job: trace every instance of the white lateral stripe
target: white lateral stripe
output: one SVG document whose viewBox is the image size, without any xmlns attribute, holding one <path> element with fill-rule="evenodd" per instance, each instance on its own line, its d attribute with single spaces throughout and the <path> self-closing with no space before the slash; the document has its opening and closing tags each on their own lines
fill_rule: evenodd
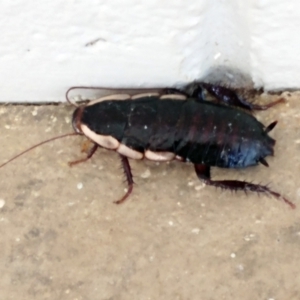
<svg viewBox="0 0 300 300">
<path fill-rule="evenodd" d="M 101 135 L 97 134 L 88 128 L 86 125 L 82 124 L 81 125 L 81 129 L 84 134 L 85 135 L 99 145 L 105 148 L 114 150 L 118 148 L 120 144 L 118 140 L 117 140 L 111 136 L 109 136 Z"/>
<path fill-rule="evenodd" d="M 140 93 L 142 94 L 138 94 L 131 97 L 132 100 L 139 99 L 137 98 L 150 97 L 158 97 L 159 95 L 159 93 Z"/>
<path fill-rule="evenodd" d="M 86 105 L 89 106 L 90 106 L 103 101 L 108 100 L 127 100 L 131 98 L 130 95 L 126 94 L 113 94 L 115 95 L 111 95 L 103 97 L 102 97 L 98 99 L 91 101 Z"/>
<path fill-rule="evenodd" d="M 118 148 L 116 150 L 118 153 L 132 159 L 142 159 L 144 157 L 143 153 L 141 153 L 137 151 L 130 148 L 123 144 L 120 144 Z"/>
<path fill-rule="evenodd" d="M 150 160 L 159 161 L 169 161 L 174 159 L 175 158 L 175 154 L 171 152 L 155 152 L 148 150 L 146 150 L 145 155 L 146 158 Z"/>
<path fill-rule="evenodd" d="M 169 161 L 175 159 L 175 154 L 171 152 L 157 152 L 146 150 L 145 153 L 142 153 L 132 149 L 123 144 L 121 144 L 118 140 L 111 136 L 99 135 L 94 132 L 88 128 L 85 124 L 81 124 L 81 129 L 84 134 L 85 135 L 100 146 L 110 150 L 116 150 L 120 154 L 125 156 L 129 158 L 139 160 L 144 158 L 144 155 L 148 159 L 154 161 Z M 180 157 L 176 156 L 176 159 L 180 159 Z"/>
<path fill-rule="evenodd" d="M 186 100 L 187 98 L 187 96 L 178 94 L 172 94 L 168 95 L 164 95 L 159 98 L 163 100 L 164 99 L 180 100 Z"/>
<path fill-rule="evenodd" d="M 183 158 L 177 155 L 175 157 L 176 160 L 183 161 Z"/>
</svg>

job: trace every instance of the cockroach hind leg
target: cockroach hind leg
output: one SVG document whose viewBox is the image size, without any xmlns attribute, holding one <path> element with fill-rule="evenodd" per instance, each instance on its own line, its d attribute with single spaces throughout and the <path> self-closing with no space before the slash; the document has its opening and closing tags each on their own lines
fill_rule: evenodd
<svg viewBox="0 0 300 300">
<path fill-rule="evenodd" d="M 206 183 L 205 184 L 217 187 L 221 187 L 222 189 L 238 191 L 239 190 L 243 191 L 247 194 L 247 191 L 256 192 L 261 194 L 272 195 L 279 200 L 283 200 L 287 204 L 293 209 L 296 208 L 295 204 L 290 201 L 284 197 L 280 194 L 270 189 L 267 185 L 255 184 L 248 182 L 244 181 L 230 180 L 221 180 L 215 181 L 210 179 L 210 167 L 205 165 L 195 164 L 195 170 L 197 175 L 199 179 Z"/>
<path fill-rule="evenodd" d="M 68 162 L 68 164 L 70 167 L 80 163 L 85 162 L 91 158 L 94 154 L 96 151 L 98 147 L 98 146 L 95 142 L 93 146 L 90 150 L 89 150 L 86 157 L 85 158 L 70 162 Z"/>
<path fill-rule="evenodd" d="M 133 185 L 134 183 L 130 165 L 127 157 L 120 155 L 122 166 L 125 176 L 128 186 L 127 192 L 124 195 L 120 200 L 116 201 L 113 202 L 116 204 L 120 204 L 122 203 L 129 197 L 133 190 Z"/>
</svg>

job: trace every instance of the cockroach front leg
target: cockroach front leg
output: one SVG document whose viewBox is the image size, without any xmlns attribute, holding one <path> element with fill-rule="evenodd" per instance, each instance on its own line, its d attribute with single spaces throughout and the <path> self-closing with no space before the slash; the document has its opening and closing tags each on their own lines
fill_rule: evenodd
<svg viewBox="0 0 300 300">
<path fill-rule="evenodd" d="M 128 189 L 124 196 L 119 200 L 114 202 L 114 203 L 119 204 L 123 203 L 128 197 L 131 193 L 133 189 L 133 185 L 134 183 L 130 165 L 127 157 L 120 155 L 122 165 L 126 179 L 126 180 L 128 184 Z"/>
<path fill-rule="evenodd" d="M 93 156 L 96 151 L 98 147 L 98 146 L 95 142 L 93 146 L 89 151 L 88 150 L 87 157 L 85 157 L 85 158 L 74 161 L 67 163 L 70 165 L 68 166 L 73 166 L 80 163 L 85 162 Z"/>
<path fill-rule="evenodd" d="M 240 190 L 245 192 L 246 193 L 249 191 L 260 193 L 269 194 L 273 195 L 276 198 L 282 200 L 286 203 L 293 209 L 297 206 L 291 202 L 287 199 L 278 193 L 273 191 L 266 186 L 261 185 L 257 184 L 253 184 L 248 182 L 243 181 L 231 180 L 219 180 L 217 181 L 211 180 L 210 171 L 210 167 L 205 165 L 199 164 L 195 164 L 195 170 L 197 175 L 199 179 L 206 183 L 207 185 L 211 185 L 217 187 L 234 191 Z"/>
</svg>

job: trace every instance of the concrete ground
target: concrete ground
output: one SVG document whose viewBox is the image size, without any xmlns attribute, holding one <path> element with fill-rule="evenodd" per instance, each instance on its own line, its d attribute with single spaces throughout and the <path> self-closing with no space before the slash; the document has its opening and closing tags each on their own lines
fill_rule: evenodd
<svg viewBox="0 0 300 300">
<path fill-rule="evenodd" d="M 232 193 L 205 186 L 196 177 L 192 165 L 176 162 L 158 164 L 147 161 L 131 161 L 136 183 L 132 196 L 123 204 L 118 206 L 112 203 L 123 195 L 125 186 L 118 156 L 113 152 L 100 149 L 90 161 L 70 168 L 67 163 L 84 155 L 80 151 L 84 137 L 71 137 L 55 141 L 38 148 L 0 169 L 0 269 L 0 299 L 68 299 L 72 300 L 155 299 L 197 299 L 212 300 L 216 299 L 271 300 L 300 299 L 300 93 L 284 93 L 287 103 L 255 115 L 266 125 L 275 120 L 280 121 L 271 134 L 276 140 L 275 157 L 268 157 L 269 168 L 261 166 L 240 170 L 227 170 L 213 169 L 213 178 L 233 178 L 265 183 L 271 182 L 271 187 L 284 195 L 298 206 L 295 210 L 275 198 L 254 194 Z M 70 120 L 73 108 L 65 105 L 51 106 L 4 106 L 0 107 L 1 146 L 0 159 L 1 163 L 26 148 L 44 139 L 72 131 Z M 272 97 L 264 96 L 266 102 Z"/>
</svg>

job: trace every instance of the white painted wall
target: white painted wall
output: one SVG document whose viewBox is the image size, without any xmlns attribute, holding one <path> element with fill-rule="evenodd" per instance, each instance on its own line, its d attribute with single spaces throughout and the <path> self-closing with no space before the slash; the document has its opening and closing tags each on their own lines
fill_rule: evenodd
<svg viewBox="0 0 300 300">
<path fill-rule="evenodd" d="M 269 89 L 300 88 L 300 40 L 298 34 L 300 26 L 300 1 L 296 0 L 152 0 L 145 1 L 135 0 L 90 0 L 86 1 L 72 0 L 31 1 L 21 0 L 1 0 L 0 5 L 0 27 L 1 31 L 0 46 L 0 101 L 57 101 L 64 100 L 64 92 L 71 85 L 101 85 L 115 87 L 137 87 L 172 86 L 205 77 L 213 69 L 221 70 L 216 75 L 224 74 L 224 67 L 229 70 L 233 68 L 251 77 L 255 86 Z M 240 77 L 226 71 L 225 76 L 232 82 L 241 82 Z"/>
</svg>

